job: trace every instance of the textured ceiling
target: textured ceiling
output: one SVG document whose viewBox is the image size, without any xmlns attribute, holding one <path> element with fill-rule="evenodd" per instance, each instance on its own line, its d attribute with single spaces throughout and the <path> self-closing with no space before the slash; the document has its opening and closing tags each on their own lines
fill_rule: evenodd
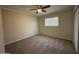
<svg viewBox="0 0 79 59">
<path fill-rule="evenodd" d="M 73 7 L 72 5 L 51 5 L 51 7 L 44 10 L 48 11 L 46 13 L 42 12 L 38 14 L 36 14 L 36 11 L 32 11 L 28 9 L 31 9 L 35 7 L 32 5 L 4 5 L 6 6 L 1 6 L 3 7 L 15 10 L 23 12 L 27 13 L 25 12 L 27 12 L 37 15 L 43 15 L 56 12 L 62 11 L 70 9 L 74 8 Z M 46 5 L 41 5 L 44 6 Z"/>
</svg>

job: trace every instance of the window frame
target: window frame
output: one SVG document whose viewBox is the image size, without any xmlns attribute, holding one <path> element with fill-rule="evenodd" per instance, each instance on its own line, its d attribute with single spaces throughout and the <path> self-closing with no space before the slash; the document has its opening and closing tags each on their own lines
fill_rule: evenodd
<svg viewBox="0 0 79 59">
<path fill-rule="evenodd" d="M 51 18 L 58 17 L 58 26 L 52 26 L 54 25 L 50 26 L 46 26 L 45 24 L 45 20 L 48 18 L 45 18 L 44 22 L 44 26 L 47 27 L 59 27 L 60 25 L 60 23 L 59 16 L 56 16 L 52 17 L 48 17 Z"/>
</svg>

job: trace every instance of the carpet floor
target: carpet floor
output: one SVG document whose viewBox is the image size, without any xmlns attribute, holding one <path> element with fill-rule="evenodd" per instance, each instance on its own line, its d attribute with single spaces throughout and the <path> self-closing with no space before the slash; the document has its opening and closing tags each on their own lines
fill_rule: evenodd
<svg viewBox="0 0 79 59">
<path fill-rule="evenodd" d="M 51 37 L 43 35 L 38 35 L 34 36 L 21 40 L 14 43 L 9 44 L 5 46 L 6 53 L 7 52 L 13 54 L 75 54 L 76 53 L 74 47 L 73 43 L 72 42 L 72 41 L 61 39 Z"/>
</svg>

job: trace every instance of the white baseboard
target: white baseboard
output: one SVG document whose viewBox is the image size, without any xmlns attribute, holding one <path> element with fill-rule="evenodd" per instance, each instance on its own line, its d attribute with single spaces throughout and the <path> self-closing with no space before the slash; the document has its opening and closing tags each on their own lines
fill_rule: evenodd
<svg viewBox="0 0 79 59">
<path fill-rule="evenodd" d="M 32 35 L 31 36 L 20 38 L 22 39 L 16 39 L 16 40 L 5 43 L 5 45 L 6 45 L 19 41 L 24 39 L 27 38 L 34 36 L 36 35 Z M 55 38 L 63 39 L 65 38 L 61 38 L 57 37 Z M 73 40 L 65 39 L 66 40 L 72 41 Z M 39 35 L 43 35 L 45 34 L 41 34 Z M 48 36 L 50 35 L 45 35 Z M 53 37 L 55 36 L 50 36 Z M 37 35 L 39 34 L 35 34 Z"/>
<path fill-rule="evenodd" d="M 16 40 L 5 43 L 4 45 L 6 45 L 19 41 L 24 39 L 27 38 L 34 36 L 36 35 L 32 35 L 31 36 L 20 38 L 22 39 L 16 39 Z M 37 35 L 39 34 L 35 34 Z"/>
<path fill-rule="evenodd" d="M 59 39 L 63 39 L 71 41 L 73 40 L 71 39 L 61 37 L 53 36 L 44 34 L 40 34 L 40 35 L 44 35 L 57 38 Z"/>
</svg>

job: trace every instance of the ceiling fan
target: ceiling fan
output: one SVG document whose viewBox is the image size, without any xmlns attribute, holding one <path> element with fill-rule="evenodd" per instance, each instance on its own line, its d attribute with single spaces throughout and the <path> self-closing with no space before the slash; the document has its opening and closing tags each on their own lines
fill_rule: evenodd
<svg viewBox="0 0 79 59">
<path fill-rule="evenodd" d="M 39 5 L 34 5 L 34 8 L 29 10 L 36 10 L 36 12 L 37 14 L 41 12 L 45 12 L 47 11 L 43 9 L 50 8 L 50 5 L 45 6 Z"/>
</svg>

